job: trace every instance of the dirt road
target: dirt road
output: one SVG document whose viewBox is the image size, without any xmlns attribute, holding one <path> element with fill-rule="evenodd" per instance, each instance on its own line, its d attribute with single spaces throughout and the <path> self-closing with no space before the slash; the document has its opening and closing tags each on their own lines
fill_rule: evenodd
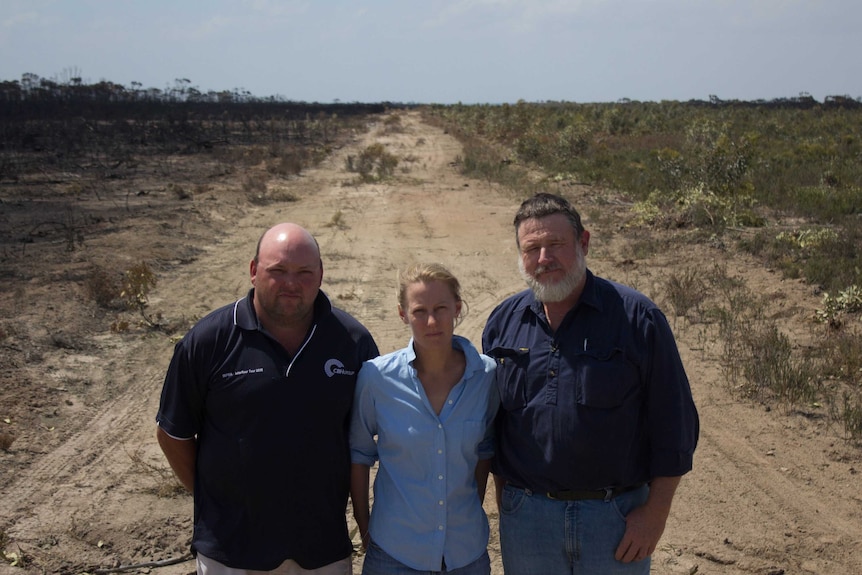
<svg viewBox="0 0 862 575">
<path fill-rule="evenodd" d="M 165 318 L 195 318 L 242 295 L 248 288 L 248 263 L 260 231 L 279 221 L 297 221 L 317 234 L 324 257 L 324 289 L 336 304 L 353 313 L 373 332 L 383 353 L 403 346 L 410 335 L 395 313 L 395 273 L 414 260 L 441 261 L 461 279 L 470 312 L 458 331 L 478 345 L 484 321 L 494 305 L 523 286 L 517 273 L 511 221 L 518 201 L 486 183 L 461 177 L 454 165 L 461 152 L 458 142 L 440 129 L 421 123 L 418 113 L 406 113 L 397 131 L 379 123 L 318 166 L 284 185 L 299 201 L 258 206 L 223 199 L 216 189 L 195 201 L 194 209 L 221 227 L 217 241 L 199 244 L 204 235 L 178 217 L 154 229 L 125 230 L 121 236 L 126 248 L 147 253 L 160 249 L 159 234 L 180 238 L 203 251 L 160 277 L 149 304 Z M 162 496 L 166 467 L 154 439 L 154 414 L 173 339 L 155 332 L 113 333 L 105 329 L 87 339 L 87 345 L 55 345 L 25 360 L 26 341 L 49 337 L 53 329 L 76 330 L 63 322 L 63 304 L 81 294 L 59 282 L 50 299 L 33 280 L 20 291 L 4 295 L 4 345 L 19 354 L 3 382 L 5 401 L 25 400 L 26 389 L 15 396 L 15 382 L 24 377 L 40 381 L 49 391 L 34 409 L 43 418 L 39 432 L 22 433 L 8 452 L 0 452 L 0 519 L 7 553 L 17 553 L 30 563 L 24 569 L 0 561 L 0 573 L 77 573 L 184 556 L 191 533 L 191 499 L 186 495 Z M 682 482 L 667 529 L 653 560 L 653 574 L 705 573 L 726 575 L 798 573 L 862 574 L 862 457 L 819 418 L 796 413 L 782 414 L 732 397 L 723 383 L 714 342 L 702 329 L 672 317 L 702 420 L 702 433 L 693 471 Z M 632 262 L 630 246 L 639 233 L 619 229 L 626 208 L 599 199 L 596 191 L 572 186 L 562 189 L 582 210 L 593 237 L 588 264 L 597 273 L 635 286 L 663 303 L 663 280 L 671 270 L 719 261 L 763 292 L 777 295 L 789 333 L 806 333 L 818 299 L 804 284 L 786 281 L 727 251 L 703 246 L 685 246 Z M 386 183 L 356 184 L 344 161 L 374 141 L 401 159 L 396 177 Z M 192 572 L 193 562 L 131 571 L 177 575 Z M 491 551 L 494 575 L 502 573 L 496 537 L 492 534 Z M 494 530 L 497 514 L 490 496 L 486 505 Z M 27 327 L 10 329 L 14 317 Z"/>
</svg>

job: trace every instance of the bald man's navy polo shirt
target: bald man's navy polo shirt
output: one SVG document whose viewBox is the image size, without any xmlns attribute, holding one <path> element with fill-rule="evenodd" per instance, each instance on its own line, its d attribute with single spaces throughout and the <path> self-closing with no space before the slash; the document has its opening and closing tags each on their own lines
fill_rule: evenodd
<svg viewBox="0 0 862 575">
<path fill-rule="evenodd" d="M 377 346 L 366 328 L 345 312 L 333 307 L 321 291 L 314 304 L 314 323 L 303 346 L 293 357 L 261 328 L 254 310 L 252 289 L 247 296 L 204 317 L 176 346 L 165 380 L 157 422 L 164 431 L 176 438 L 197 438 L 198 446 L 195 480 L 193 550 L 231 567 L 269 571 L 290 558 L 306 569 L 314 569 L 351 556 L 352 549 L 345 518 L 349 486 L 348 424 L 357 374 L 363 361 L 378 356 Z"/>
</svg>

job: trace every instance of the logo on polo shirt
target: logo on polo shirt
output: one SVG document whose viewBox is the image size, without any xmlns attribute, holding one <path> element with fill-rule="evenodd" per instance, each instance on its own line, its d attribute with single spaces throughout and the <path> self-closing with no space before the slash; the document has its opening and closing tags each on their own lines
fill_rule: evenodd
<svg viewBox="0 0 862 575">
<path fill-rule="evenodd" d="M 350 370 L 346 369 L 341 361 L 333 358 L 327 361 L 324 368 L 325 372 L 328 377 L 332 377 L 335 375 L 342 375 L 353 376 L 357 372 Z"/>
<path fill-rule="evenodd" d="M 265 372 L 263 367 L 257 367 L 255 368 L 243 369 L 239 369 L 235 371 L 231 372 L 230 371 L 221 373 L 221 377 L 224 379 L 240 376 Z"/>
</svg>

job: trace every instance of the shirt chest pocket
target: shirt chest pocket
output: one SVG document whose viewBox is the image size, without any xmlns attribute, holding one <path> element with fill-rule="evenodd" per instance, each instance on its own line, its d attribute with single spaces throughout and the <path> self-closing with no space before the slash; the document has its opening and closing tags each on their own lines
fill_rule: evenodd
<svg viewBox="0 0 862 575">
<path fill-rule="evenodd" d="M 516 411 L 524 408 L 527 403 L 528 371 L 530 362 L 529 350 L 497 347 L 487 352 L 490 357 L 494 358 L 497 364 L 495 375 L 496 381 L 500 395 L 501 407 L 507 411 Z"/>
<path fill-rule="evenodd" d="M 606 350 L 599 349 L 579 355 L 573 367 L 577 403 L 589 407 L 604 409 L 619 407 L 638 393 L 640 386 L 640 379 L 638 367 L 628 360 L 620 348 L 611 348 Z"/>
</svg>

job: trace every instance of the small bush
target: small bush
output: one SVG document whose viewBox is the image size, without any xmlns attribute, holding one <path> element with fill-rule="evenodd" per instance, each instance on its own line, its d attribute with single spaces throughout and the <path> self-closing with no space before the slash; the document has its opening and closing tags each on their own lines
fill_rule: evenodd
<svg viewBox="0 0 862 575">
<path fill-rule="evenodd" d="M 122 287 L 119 278 L 115 278 L 103 268 L 99 266 L 93 266 L 89 272 L 85 279 L 85 288 L 88 295 L 95 303 L 101 307 L 108 309 L 116 308 L 121 300 Z"/>
<path fill-rule="evenodd" d="M 385 119 L 383 123 L 383 134 L 403 133 L 404 129 L 401 116 L 397 114 L 392 114 Z"/>
<path fill-rule="evenodd" d="M 719 229 L 737 226 L 761 226 L 765 221 L 753 211 L 753 201 L 750 196 L 741 192 L 734 197 L 720 196 L 700 183 L 692 187 L 672 192 L 656 190 L 644 200 L 636 203 L 633 210 L 641 222 L 663 228 L 675 228 L 690 227 Z"/>
<path fill-rule="evenodd" d="M 853 394 L 846 392 L 843 397 L 843 408 L 841 418 L 844 425 L 845 435 L 849 438 L 856 441 L 862 440 L 862 397 L 859 393 Z"/>
<path fill-rule="evenodd" d="M 856 330 L 829 330 L 818 346 L 815 351 L 823 360 L 821 364 L 822 375 L 827 378 L 840 380 L 857 387 L 862 379 L 862 338 Z"/>
<path fill-rule="evenodd" d="M 297 147 L 292 147 L 281 151 L 275 158 L 267 162 L 266 168 L 268 173 L 281 176 L 299 175 L 305 167 L 311 162 L 310 155 L 308 149 Z"/>
<path fill-rule="evenodd" d="M 0 431 L 0 450 L 4 451 L 8 451 L 12 445 L 14 441 L 15 437 L 10 433 L 4 431 Z"/>
<path fill-rule="evenodd" d="M 790 340 L 786 335 L 779 332 L 776 325 L 772 323 L 767 323 L 752 332 L 742 334 L 746 353 L 742 358 L 743 372 L 747 381 L 747 389 L 756 396 L 763 397 L 765 393 L 776 399 L 788 410 L 800 404 L 814 401 L 818 394 L 813 382 L 814 371 L 804 358 L 793 358 Z"/>
<path fill-rule="evenodd" d="M 129 321 L 125 318 L 117 316 L 117 319 L 110 324 L 110 331 L 113 333 L 120 333 L 124 332 L 128 330 L 130 326 Z"/>
<path fill-rule="evenodd" d="M 157 285 L 157 277 L 149 265 L 145 262 L 141 262 L 126 270 L 120 295 L 126 305 L 130 309 L 137 309 L 147 325 L 154 328 L 157 324 L 154 317 L 148 316 L 145 310 L 148 304 L 148 295 L 151 289 Z"/>
<path fill-rule="evenodd" d="M 665 288 L 668 300 L 673 308 L 676 315 L 680 317 L 686 317 L 692 308 L 698 309 L 709 294 L 704 280 L 700 278 L 698 269 L 692 268 L 686 268 L 680 273 L 671 273 L 665 283 Z"/>
<path fill-rule="evenodd" d="M 248 199 L 251 203 L 258 204 L 262 201 L 266 201 L 268 176 L 264 174 L 252 174 L 245 177 L 242 182 L 242 189 Z"/>
<path fill-rule="evenodd" d="M 330 220 L 326 225 L 326 227 L 334 227 L 340 229 L 345 229 L 349 227 L 345 219 L 343 211 L 339 209 L 333 215 Z"/>
<path fill-rule="evenodd" d="M 832 296 L 825 292 L 823 298 L 823 309 L 816 310 L 816 318 L 820 321 L 836 328 L 843 324 L 843 316 L 847 314 L 862 312 L 862 288 L 856 285 L 852 285 L 846 290 L 840 292 L 838 296 Z"/>
<path fill-rule="evenodd" d="M 374 143 L 362 150 L 358 157 L 348 156 L 346 163 L 347 170 L 358 173 L 362 181 L 367 182 L 379 181 L 392 176 L 399 161 L 397 157 L 386 151 L 385 147 L 380 143 Z"/>
</svg>

